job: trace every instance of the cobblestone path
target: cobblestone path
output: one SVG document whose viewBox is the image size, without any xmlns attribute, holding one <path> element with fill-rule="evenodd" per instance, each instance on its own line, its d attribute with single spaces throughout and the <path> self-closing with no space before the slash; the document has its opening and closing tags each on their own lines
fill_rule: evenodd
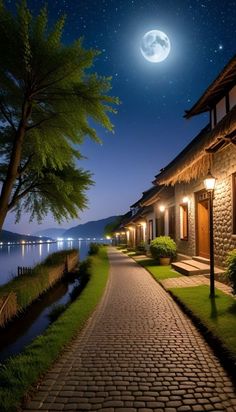
<svg viewBox="0 0 236 412">
<path fill-rule="evenodd" d="M 84 330 L 67 350 L 56 364 L 47 374 L 27 408 L 27 412 L 32 411 L 75 411 L 94 410 L 102 412 L 144 412 L 225 411 L 236 411 L 236 394 L 229 378 L 208 346 L 190 321 L 181 311 L 168 295 L 151 277 L 148 273 L 131 259 L 112 248 L 109 253 L 111 264 L 110 280 L 104 299 Z"/>
<path fill-rule="evenodd" d="M 193 275 L 191 276 L 184 276 L 162 280 L 161 282 L 163 286 L 167 289 L 178 287 L 182 288 L 183 287 L 192 287 L 204 285 L 210 286 L 210 279 L 203 275 Z M 235 298 L 235 296 L 231 293 L 232 289 L 230 286 L 226 285 L 221 282 L 217 281 L 215 281 L 215 287 L 225 293 Z"/>
</svg>

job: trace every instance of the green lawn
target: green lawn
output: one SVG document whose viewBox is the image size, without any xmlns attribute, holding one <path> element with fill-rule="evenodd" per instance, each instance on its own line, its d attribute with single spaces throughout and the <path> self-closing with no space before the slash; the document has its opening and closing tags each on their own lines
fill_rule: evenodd
<svg viewBox="0 0 236 412">
<path fill-rule="evenodd" d="M 35 384 L 57 358 L 63 349 L 84 325 L 86 321 L 94 310 L 104 291 L 108 276 L 109 263 L 105 246 L 104 247 L 100 249 L 99 254 L 88 258 L 91 262 L 91 266 L 89 267 L 90 279 L 86 287 L 76 301 L 70 305 L 68 309 L 58 318 L 58 320 L 49 327 L 44 334 L 35 339 L 21 354 L 8 360 L 0 370 L 0 380 L 1 384 L 0 393 L 0 412 L 6 412 L 15 411 L 19 405 L 24 394 L 30 389 L 31 385 Z"/>
<path fill-rule="evenodd" d="M 215 336 L 219 338 L 227 349 L 236 357 L 236 300 L 220 291 L 221 290 L 216 290 L 216 299 L 209 299 L 209 286 L 196 286 L 198 287 L 178 288 L 169 289 L 194 315 L 198 317 L 201 321 Z"/>
<path fill-rule="evenodd" d="M 156 261 L 150 258 L 151 259 L 137 260 L 138 265 L 139 264 L 149 271 L 153 276 L 156 280 L 163 280 L 182 276 L 181 274 L 173 270 L 171 266 L 159 266 Z"/>
</svg>

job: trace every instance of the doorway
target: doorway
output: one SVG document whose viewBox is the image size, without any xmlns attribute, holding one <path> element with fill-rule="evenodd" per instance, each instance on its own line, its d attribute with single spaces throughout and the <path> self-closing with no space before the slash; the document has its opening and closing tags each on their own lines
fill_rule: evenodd
<svg viewBox="0 0 236 412">
<path fill-rule="evenodd" d="M 210 255 L 210 247 L 209 224 L 209 203 L 208 196 L 206 191 L 202 191 L 197 193 L 196 216 L 196 223 L 197 254 L 202 257 L 209 259 Z"/>
</svg>

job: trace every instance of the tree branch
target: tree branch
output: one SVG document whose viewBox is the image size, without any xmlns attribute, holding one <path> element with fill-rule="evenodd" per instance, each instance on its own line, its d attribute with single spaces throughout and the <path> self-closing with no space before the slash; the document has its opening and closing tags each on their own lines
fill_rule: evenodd
<svg viewBox="0 0 236 412">
<path fill-rule="evenodd" d="M 6 108 L 5 108 L 3 103 L 1 101 L 0 104 L 0 110 L 2 114 L 7 121 L 13 129 L 15 132 L 16 130 L 15 126 L 11 118 L 11 115 L 8 113 L 7 112 Z"/>
<path fill-rule="evenodd" d="M 55 113 L 53 114 L 47 118 L 43 119 L 40 121 L 39 122 L 27 127 L 26 130 L 27 131 L 28 131 L 35 128 L 39 126 L 47 121 L 51 120 L 54 117 L 56 117 L 57 113 Z"/>
<path fill-rule="evenodd" d="M 25 189 L 20 193 L 19 194 L 20 188 L 20 187 L 16 189 L 14 196 L 11 201 L 8 205 L 8 211 L 12 209 L 12 208 L 16 206 L 17 202 L 26 195 L 35 187 L 37 187 L 37 181 L 35 181 Z"/>
</svg>

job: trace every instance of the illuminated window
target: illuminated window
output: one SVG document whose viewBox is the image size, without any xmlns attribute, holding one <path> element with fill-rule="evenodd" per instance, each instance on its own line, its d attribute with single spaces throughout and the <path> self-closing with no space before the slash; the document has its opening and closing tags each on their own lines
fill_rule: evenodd
<svg viewBox="0 0 236 412">
<path fill-rule="evenodd" d="M 180 236 L 181 240 L 188 240 L 188 205 L 186 204 L 181 204 L 180 207 Z"/>
<path fill-rule="evenodd" d="M 236 174 L 235 172 L 232 176 L 232 209 L 232 224 L 233 234 L 236 234 Z"/>
<path fill-rule="evenodd" d="M 149 220 L 149 243 L 152 239 L 153 241 L 153 220 Z"/>
</svg>

